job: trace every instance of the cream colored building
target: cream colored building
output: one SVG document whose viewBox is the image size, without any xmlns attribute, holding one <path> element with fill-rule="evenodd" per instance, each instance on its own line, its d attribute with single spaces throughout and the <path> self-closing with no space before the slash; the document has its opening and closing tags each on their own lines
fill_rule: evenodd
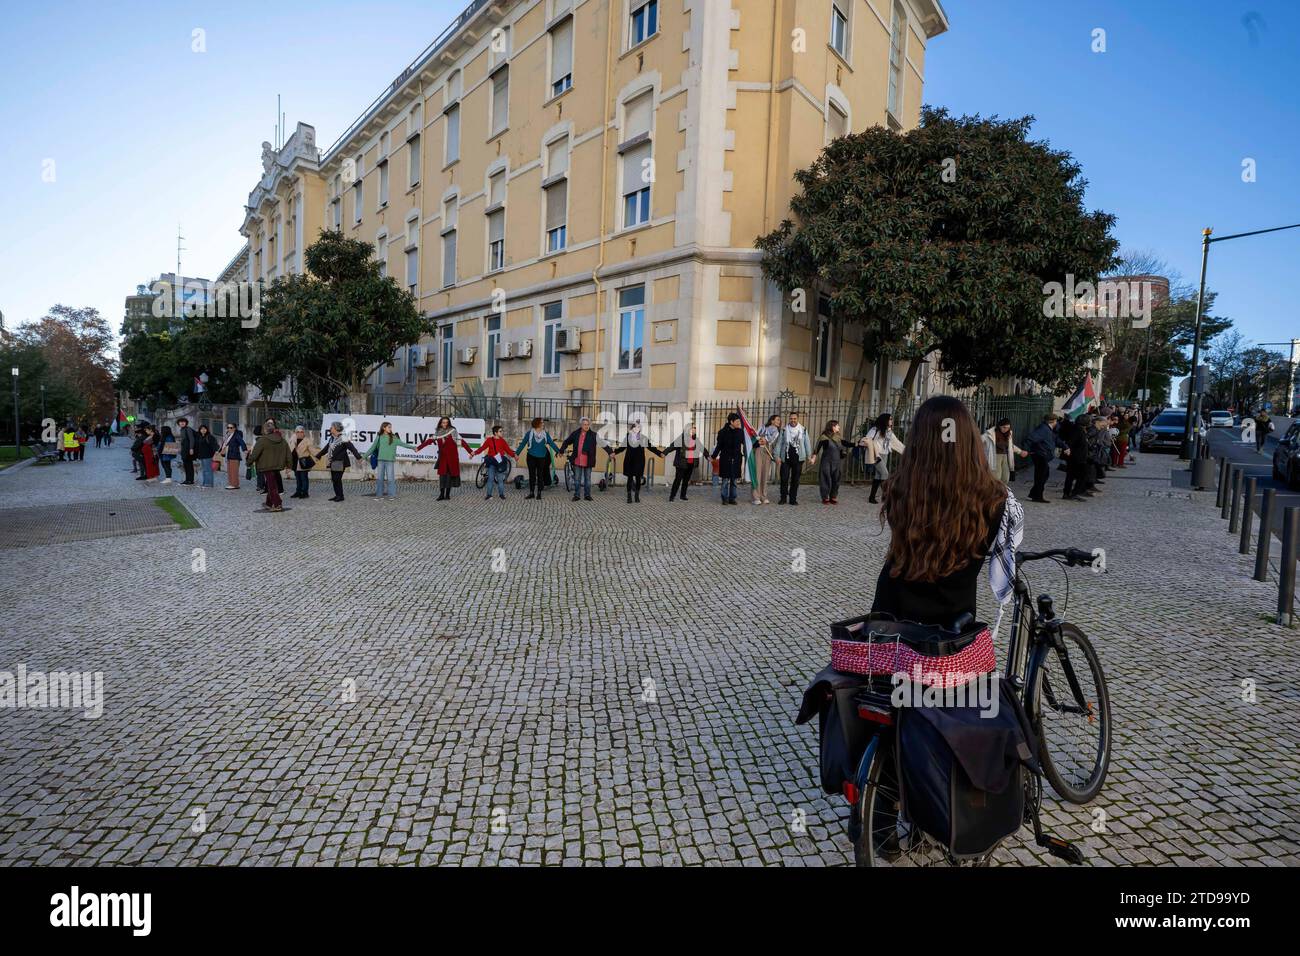
<svg viewBox="0 0 1300 956">
<path fill-rule="evenodd" d="M 375 375 L 376 389 L 433 394 L 478 378 L 499 394 L 682 402 L 767 398 L 786 388 L 804 397 L 848 396 L 860 353 L 852 338 L 813 306 L 796 316 L 761 274 L 754 240 L 786 218 L 796 170 L 811 163 L 829 138 L 877 124 L 905 130 L 918 123 L 927 42 L 948 28 L 944 11 L 931 0 L 475 0 L 327 150 L 317 149 L 314 128 L 301 123 L 279 151 L 263 145 L 263 176 L 250 196 L 244 226 L 247 250 L 234 258 L 253 281 L 303 270 L 303 251 L 322 227 L 375 244 L 389 274 L 412 289 L 438 333 Z M 867 395 L 901 379 L 902 365 L 871 372 Z"/>
</svg>

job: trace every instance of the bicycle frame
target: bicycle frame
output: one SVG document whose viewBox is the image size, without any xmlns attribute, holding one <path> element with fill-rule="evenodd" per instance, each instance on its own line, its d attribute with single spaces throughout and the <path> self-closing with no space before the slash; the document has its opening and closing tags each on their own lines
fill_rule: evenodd
<svg viewBox="0 0 1300 956">
<path fill-rule="evenodd" d="M 1088 709 L 1084 693 L 1075 673 L 1061 634 L 1062 620 L 1053 613 L 1050 596 L 1040 595 L 1038 600 L 1040 613 L 1036 613 L 1030 600 L 1028 587 L 1017 571 L 1014 587 L 1015 601 L 1006 664 L 1006 677 L 1021 696 L 1031 720 L 1038 723 L 1040 700 L 1027 697 L 1034 687 L 1046 656 L 1051 651 L 1057 652 L 1061 667 L 1074 701 L 1074 705 L 1059 703 L 1049 687 L 1047 691 L 1049 706 L 1068 712 L 1086 713 Z"/>
</svg>

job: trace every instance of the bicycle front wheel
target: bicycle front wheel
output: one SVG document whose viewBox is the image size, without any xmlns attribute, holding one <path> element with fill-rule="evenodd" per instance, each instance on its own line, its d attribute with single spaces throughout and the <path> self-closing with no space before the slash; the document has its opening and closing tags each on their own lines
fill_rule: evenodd
<svg viewBox="0 0 1300 956">
<path fill-rule="evenodd" d="M 575 479 L 573 466 L 566 462 L 564 469 L 564 485 L 566 492 L 573 490 Z"/>
<path fill-rule="evenodd" d="M 1040 741 L 1040 756 L 1044 774 L 1056 792 L 1064 799 L 1076 804 L 1085 804 L 1095 798 L 1103 786 L 1108 769 L 1111 747 L 1111 713 L 1107 686 L 1099 658 L 1093 646 L 1080 629 L 1064 623 L 1061 627 L 1062 649 L 1048 647 L 1042 657 L 1031 689 L 1034 727 Z"/>
<path fill-rule="evenodd" d="M 478 489 L 483 489 L 487 483 L 487 461 L 481 462 L 476 473 L 475 484 Z"/>
</svg>

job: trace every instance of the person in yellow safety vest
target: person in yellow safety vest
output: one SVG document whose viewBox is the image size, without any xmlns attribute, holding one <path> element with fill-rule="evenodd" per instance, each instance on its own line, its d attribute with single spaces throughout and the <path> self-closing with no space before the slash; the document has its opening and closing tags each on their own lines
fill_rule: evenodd
<svg viewBox="0 0 1300 956">
<path fill-rule="evenodd" d="M 59 461 L 64 460 L 65 453 L 67 456 L 67 460 L 74 460 L 76 456 L 76 450 L 78 446 L 75 430 L 67 430 L 62 433 L 59 451 Z"/>
</svg>

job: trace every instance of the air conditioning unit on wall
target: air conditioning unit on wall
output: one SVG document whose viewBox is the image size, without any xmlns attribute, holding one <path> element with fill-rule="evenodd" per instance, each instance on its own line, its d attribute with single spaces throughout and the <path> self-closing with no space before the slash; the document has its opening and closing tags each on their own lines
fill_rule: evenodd
<svg viewBox="0 0 1300 956">
<path fill-rule="evenodd" d="M 575 326 L 562 326 L 555 331 L 555 348 L 557 352 L 566 353 L 576 353 L 581 351 L 581 330 Z"/>
<path fill-rule="evenodd" d="M 458 362 L 463 365 L 472 365 L 477 355 L 478 348 L 474 346 L 469 346 L 458 349 L 457 356 Z"/>
<path fill-rule="evenodd" d="M 508 360 L 516 357 L 515 347 L 515 343 L 511 342 L 502 342 L 498 344 L 497 353 L 497 360 Z"/>
<path fill-rule="evenodd" d="M 533 343 L 531 339 L 524 339 L 513 343 L 515 357 L 520 358 L 527 358 L 531 357 Z"/>
</svg>

